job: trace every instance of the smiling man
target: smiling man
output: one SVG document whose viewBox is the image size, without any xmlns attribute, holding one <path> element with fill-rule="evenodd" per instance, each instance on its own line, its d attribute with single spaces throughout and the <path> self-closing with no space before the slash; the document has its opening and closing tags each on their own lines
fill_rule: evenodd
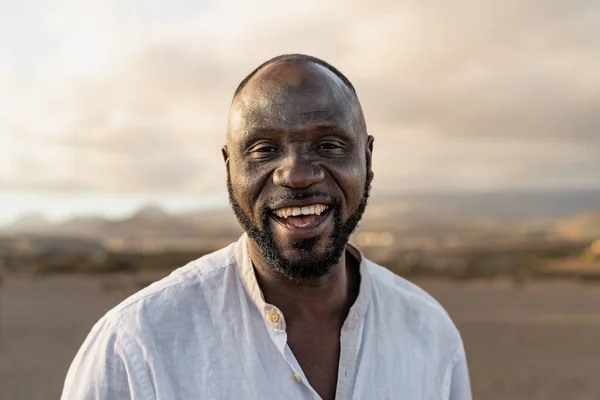
<svg viewBox="0 0 600 400">
<path fill-rule="evenodd" d="M 169 276 L 134 295 L 107 313 L 94 327 L 71 364 L 65 383 L 62 399 L 392 399 L 465 400 L 471 398 L 466 358 L 460 334 L 442 307 L 421 289 L 366 259 L 348 240 L 365 211 L 373 174 L 371 168 L 373 137 L 368 135 L 363 113 L 353 85 L 338 70 L 321 60 L 303 55 L 283 55 L 268 61 L 251 73 L 238 87 L 231 106 L 226 143 L 222 151 L 227 171 L 227 183 L 231 206 L 246 233 L 235 243 L 178 269 Z"/>
</svg>

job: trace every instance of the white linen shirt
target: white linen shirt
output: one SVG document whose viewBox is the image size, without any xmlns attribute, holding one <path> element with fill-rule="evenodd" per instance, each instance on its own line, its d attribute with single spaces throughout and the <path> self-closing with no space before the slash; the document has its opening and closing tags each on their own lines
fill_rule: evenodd
<svg viewBox="0 0 600 400">
<path fill-rule="evenodd" d="M 61 400 L 100 399 L 151 399 L 162 400 L 195 399 L 319 399 L 287 343 L 285 317 L 277 307 L 266 303 L 257 282 L 248 252 L 245 233 L 238 242 L 192 262 L 135 294 L 111 310 L 95 324 L 72 362 L 65 381 Z M 341 344 L 336 399 L 471 400 L 468 370 L 463 344 L 458 331 L 445 311 L 432 297 L 413 284 L 368 260 L 350 244 L 348 248 L 360 261 L 360 279 L 359 293 L 341 330 Z"/>
</svg>

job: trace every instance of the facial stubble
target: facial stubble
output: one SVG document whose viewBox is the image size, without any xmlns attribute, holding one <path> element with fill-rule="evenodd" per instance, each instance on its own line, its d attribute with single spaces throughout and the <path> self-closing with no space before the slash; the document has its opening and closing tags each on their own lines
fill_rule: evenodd
<svg viewBox="0 0 600 400">
<path fill-rule="evenodd" d="M 230 204 L 240 224 L 247 234 L 256 244 L 263 256 L 274 270 L 284 277 L 293 280 L 301 280 L 318 278 L 326 275 L 339 260 L 344 251 L 350 236 L 355 230 L 365 211 L 369 196 L 371 181 L 369 171 L 369 165 L 367 165 L 367 174 L 362 198 L 356 210 L 350 215 L 346 221 L 342 221 L 340 205 L 335 201 L 331 206 L 331 210 L 334 226 L 325 249 L 321 254 L 312 253 L 319 238 L 314 238 L 294 241 L 289 243 L 293 248 L 306 253 L 306 257 L 299 259 L 287 259 L 276 242 L 269 221 L 272 211 L 266 207 L 260 211 L 260 225 L 255 224 L 249 215 L 245 213 L 235 196 L 228 168 L 227 169 L 227 185 Z M 310 191 L 291 194 L 287 199 L 302 200 L 315 195 L 317 193 Z"/>
</svg>

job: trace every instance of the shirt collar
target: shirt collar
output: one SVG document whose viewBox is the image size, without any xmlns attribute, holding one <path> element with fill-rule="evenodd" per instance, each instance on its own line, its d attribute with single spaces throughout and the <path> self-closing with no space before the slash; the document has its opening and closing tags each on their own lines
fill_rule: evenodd
<svg viewBox="0 0 600 400">
<path fill-rule="evenodd" d="M 245 232 L 237 242 L 235 248 L 235 255 L 241 280 L 244 287 L 252 301 L 260 312 L 267 324 L 277 330 L 281 330 L 285 331 L 285 321 L 281 312 L 276 306 L 266 303 L 262 291 L 259 286 L 256 277 L 253 265 L 249 255 L 248 246 L 248 237 Z M 367 261 L 361 251 L 349 242 L 346 248 L 359 262 L 360 283 L 358 296 L 353 304 L 343 325 L 342 330 L 350 330 L 357 326 L 363 318 L 370 303 L 371 297 L 371 281 L 367 265 Z"/>
</svg>

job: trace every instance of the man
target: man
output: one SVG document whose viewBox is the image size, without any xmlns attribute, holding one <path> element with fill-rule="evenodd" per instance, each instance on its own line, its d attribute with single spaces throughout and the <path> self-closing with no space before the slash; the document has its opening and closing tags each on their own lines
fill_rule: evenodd
<svg viewBox="0 0 600 400">
<path fill-rule="evenodd" d="M 245 233 L 236 243 L 178 269 L 169 276 L 134 295 L 106 314 L 94 327 L 75 358 L 66 378 L 63 399 L 427 399 L 462 400 L 471 398 L 466 359 L 460 335 L 443 308 L 421 289 L 370 261 L 347 241 L 365 210 L 373 173 L 371 169 L 373 137 L 368 135 L 361 107 L 352 84 L 335 68 L 321 60 L 303 55 L 284 55 L 268 61 L 251 73 L 238 87 L 231 106 L 226 143 L 222 151 L 225 162 L 230 203 Z"/>
</svg>

